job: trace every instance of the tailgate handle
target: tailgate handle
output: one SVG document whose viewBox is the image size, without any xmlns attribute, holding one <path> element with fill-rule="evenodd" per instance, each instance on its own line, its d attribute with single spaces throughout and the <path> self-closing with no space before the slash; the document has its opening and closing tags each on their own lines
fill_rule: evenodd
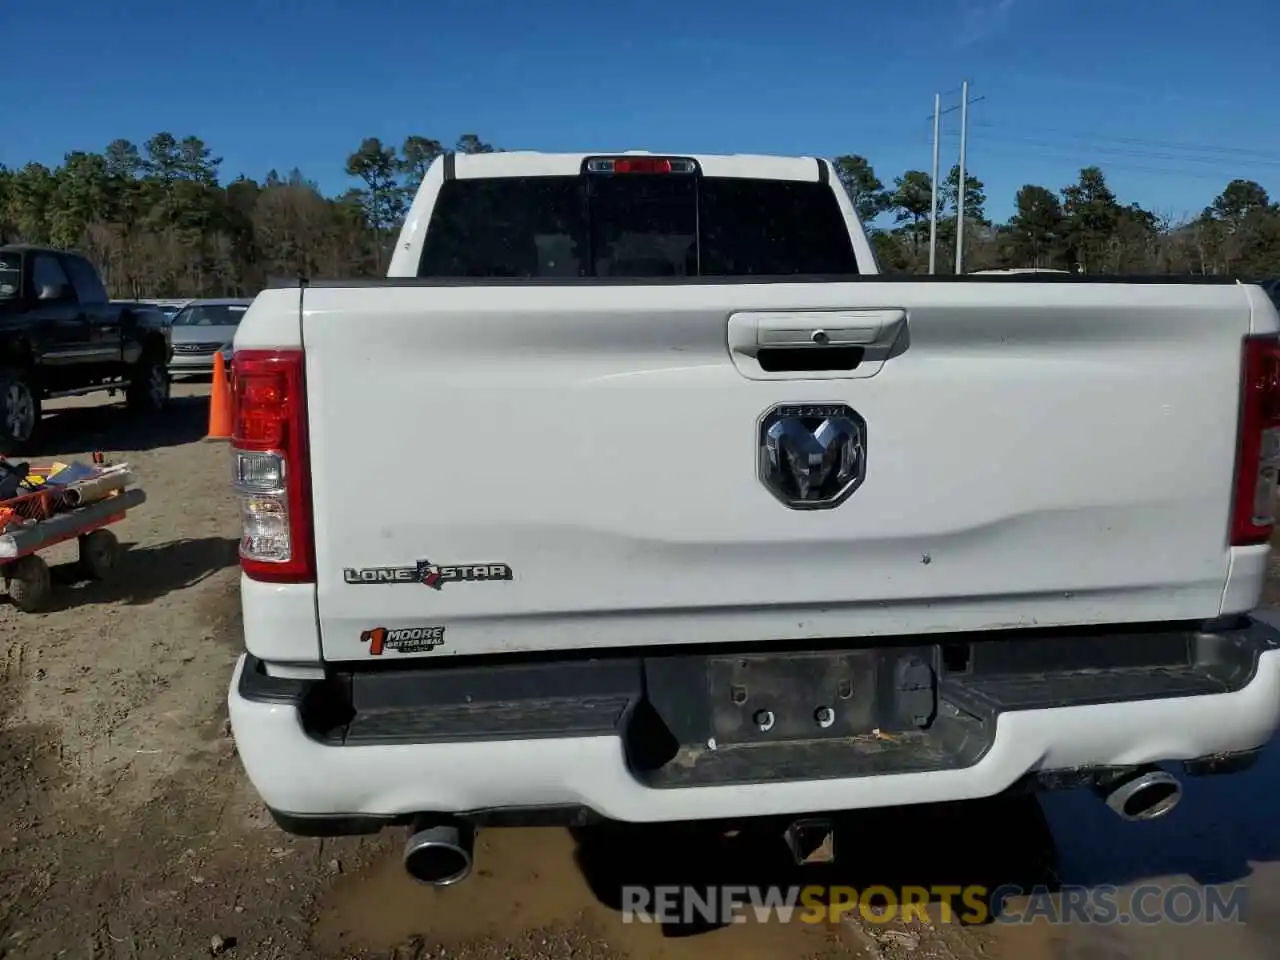
<svg viewBox="0 0 1280 960">
<path fill-rule="evenodd" d="M 809 314 L 767 316 L 758 320 L 756 342 L 761 347 L 786 346 L 866 346 L 876 342 L 885 326 L 885 317 L 878 313 L 864 316 L 842 315 L 819 317 Z"/>
<path fill-rule="evenodd" d="M 874 309 L 767 311 L 746 311 L 733 314 L 729 317 L 728 344 L 733 363 L 749 378 L 774 379 L 793 377 L 798 374 L 856 377 L 872 375 L 891 357 L 907 322 L 907 312 L 900 308 Z"/>
</svg>

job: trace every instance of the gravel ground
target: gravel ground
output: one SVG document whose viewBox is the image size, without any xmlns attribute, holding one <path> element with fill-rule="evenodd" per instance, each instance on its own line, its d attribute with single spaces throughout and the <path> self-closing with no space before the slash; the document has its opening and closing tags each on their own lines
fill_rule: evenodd
<svg viewBox="0 0 1280 960">
<path fill-rule="evenodd" d="M 958 960 L 1001 952 L 991 930 L 917 924 L 741 925 L 692 936 L 622 921 L 610 894 L 621 881 L 803 883 L 747 837 L 730 843 L 649 828 L 573 835 L 563 830 L 493 830 L 478 839 L 476 876 L 458 887 L 437 891 L 411 884 L 398 864 L 398 837 L 329 841 L 290 839 L 266 818 L 237 761 L 225 714 L 225 687 L 240 645 L 235 538 L 225 446 L 201 442 L 207 421 L 207 387 L 181 386 L 172 411 L 153 423 L 132 422 L 118 404 L 96 400 L 58 403 L 47 419 L 44 455 L 86 459 L 95 448 L 133 465 L 150 499 L 116 529 L 127 548 L 116 583 L 76 583 L 73 547 L 52 555 L 60 582 L 55 610 L 31 616 L 0 606 L 0 957 L 149 958 L 363 958 L 489 960 L 656 958 L 928 957 Z M 859 850 L 824 881 L 851 884 L 1043 883 L 1053 877 L 1054 840 L 1035 802 L 865 816 L 848 826 Z M 1015 954 L 1022 959 L 1063 955 L 1045 938 L 1020 934 Z M 992 854 L 991 837 L 1013 837 L 1008 854 Z"/>
</svg>

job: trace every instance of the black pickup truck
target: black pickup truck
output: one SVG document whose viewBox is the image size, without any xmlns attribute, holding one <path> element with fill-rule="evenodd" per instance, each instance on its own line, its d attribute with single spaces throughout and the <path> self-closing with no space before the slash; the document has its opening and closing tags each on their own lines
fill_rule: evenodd
<svg viewBox="0 0 1280 960">
<path fill-rule="evenodd" d="M 80 254 L 31 246 L 0 246 L 0 454 L 16 453 L 31 443 L 40 425 L 42 400 L 103 390 L 124 392 L 130 411 L 157 412 L 169 403 L 170 383 L 167 367 L 172 354 L 168 327 L 162 315 L 142 304 L 112 303 L 97 270 Z"/>
</svg>

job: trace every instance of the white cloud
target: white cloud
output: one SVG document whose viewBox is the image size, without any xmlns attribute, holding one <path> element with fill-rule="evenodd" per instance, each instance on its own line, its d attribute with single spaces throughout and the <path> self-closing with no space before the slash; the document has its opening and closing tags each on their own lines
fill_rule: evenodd
<svg viewBox="0 0 1280 960">
<path fill-rule="evenodd" d="M 969 46 L 987 38 L 1000 31 L 1006 27 L 1017 0 L 960 0 L 960 23 L 956 38 L 956 45 L 962 47 Z"/>
</svg>

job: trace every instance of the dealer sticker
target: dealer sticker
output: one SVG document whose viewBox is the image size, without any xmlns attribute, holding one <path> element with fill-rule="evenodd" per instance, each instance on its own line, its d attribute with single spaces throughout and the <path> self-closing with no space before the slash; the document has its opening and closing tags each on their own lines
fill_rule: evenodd
<svg viewBox="0 0 1280 960">
<path fill-rule="evenodd" d="M 361 643 L 368 643 L 370 656 L 380 656 L 386 651 L 405 653 L 428 652 L 444 644 L 445 626 L 437 626 L 402 628 L 388 628 L 379 626 L 361 633 Z"/>
</svg>

